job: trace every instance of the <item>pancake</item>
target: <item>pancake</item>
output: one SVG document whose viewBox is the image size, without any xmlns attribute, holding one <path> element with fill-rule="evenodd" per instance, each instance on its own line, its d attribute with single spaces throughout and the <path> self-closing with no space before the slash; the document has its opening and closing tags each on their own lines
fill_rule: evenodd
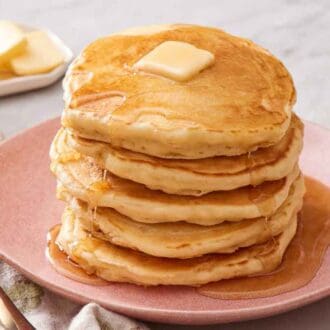
<svg viewBox="0 0 330 330">
<path fill-rule="evenodd" d="M 163 158 L 196 159 L 211 157 L 218 155 L 234 156 L 253 151 L 260 147 L 266 147 L 279 142 L 289 127 L 292 107 L 296 99 L 294 86 L 290 75 L 282 63 L 267 51 L 246 39 L 233 36 L 217 29 L 191 25 L 176 24 L 153 30 L 142 29 L 138 32 L 117 34 L 99 39 L 87 46 L 73 63 L 67 73 L 64 83 L 65 108 L 62 118 L 62 124 L 78 136 L 110 143 L 114 146 Z M 194 46 L 197 50 L 207 52 L 214 57 L 214 61 L 206 68 L 186 81 L 173 80 L 158 74 L 144 72 L 136 69 L 136 64 L 166 41 L 183 43 Z"/>
<path fill-rule="evenodd" d="M 91 206 L 97 206 L 110 207 L 127 216 L 139 222 L 154 223 L 184 221 L 207 226 L 217 224 L 226 221 L 234 221 L 272 215 L 284 201 L 288 195 L 291 184 L 296 179 L 300 172 L 297 164 L 287 177 L 276 181 L 267 181 L 255 187 L 249 186 L 234 190 L 213 192 L 199 197 L 191 196 L 170 195 L 159 191 L 149 189 L 142 185 L 116 176 L 98 167 L 93 158 L 84 156 L 75 151 L 63 142 L 57 134 L 52 144 L 50 152 L 51 162 L 51 169 L 59 181 L 72 196 L 87 202 Z"/>
<path fill-rule="evenodd" d="M 204 226 L 189 224 L 185 222 L 153 224 L 145 224 L 136 222 L 109 208 L 90 209 L 87 204 L 68 195 L 63 189 L 60 194 L 61 199 L 66 200 L 80 226 L 91 233 L 95 237 L 108 241 L 113 244 L 137 250 L 153 256 L 173 258 L 191 258 L 210 253 L 233 253 L 239 248 L 262 243 L 283 232 L 289 224 L 292 217 L 301 208 L 304 191 L 304 181 L 302 175 L 293 183 L 288 197 L 278 210 L 270 218 L 258 218 L 232 223 L 227 222 L 219 225 L 209 226 Z"/>
<path fill-rule="evenodd" d="M 265 181 L 271 181 L 280 179 L 288 175 L 292 170 L 297 161 L 302 148 L 303 130 L 303 125 L 297 116 L 293 116 L 290 128 L 280 142 L 268 148 L 260 148 L 252 153 L 229 157 L 223 156 L 194 160 L 163 159 L 154 157 L 120 148 L 116 148 L 109 144 L 85 139 L 74 136 L 63 130 L 60 134 L 60 138 L 71 147 L 80 153 L 94 158 L 96 162 L 101 168 L 106 169 L 118 176 L 127 179 L 146 185 L 149 189 L 160 190 L 171 194 L 190 195 L 199 196 L 216 190 L 230 190 L 249 185 L 258 185 Z"/>
<path fill-rule="evenodd" d="M 65 251 L 67 255 L 87 272 L 95 274 L 108 281 L 133 283 L 143 285 L 183 285 L 196 286 L 210 282 L 242 276 L 254 275 L 272 271 L 280 264 L 283 255 L 288 245 L 296 233 L 297 223 L 297 214 L 293 216 L 289 225 L 282 234 L 263 244 L 241 249 L 232 254 L 212 254 L 190 259 L 175 259 L 154 257 L 137 251 L 117 246 L 103 240 L 93 237 L 81 227 L 71 210 L 67 208 L 63 214 L 61 229 L 57 238 L 57 244 Z"/>
</svg>

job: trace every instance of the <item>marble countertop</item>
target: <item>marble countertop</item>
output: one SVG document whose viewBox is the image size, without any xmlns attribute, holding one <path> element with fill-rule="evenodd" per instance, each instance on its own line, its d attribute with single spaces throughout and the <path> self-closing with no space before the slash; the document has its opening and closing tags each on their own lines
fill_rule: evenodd
<svg viewBox="0 0 330 330">
<path fill-rule="evenodd" d="M 295 110 L 301 117 L 330 128 L 329 92 L 330 88 L 330 1 L 324 0 L 313 1 L 293 0 L 263 0 L 202 0 L 141 0 L 137 1 L 121 0 L 104 1 L 100 0 L 59 0 L 55 1 L 45 0 L 24 1 L 14 0 L 0 0 L 0 13 L 3 18 L 50 29 L 60 37 L 76 54 L 88 43 L 98 37 L 131 26 L 176 22 L 193 23 L 220 27 L 231 33 L 240 35 L 251 39 L 268 49 L 285 63 L 294 78 L 298 94 L 298 99 Z M 37 91 L 0 98 L 0 130 L 8 137 L 41 121 L 60 115 L 63 106 L 61 83 L 59 82 L 51 86 Z M 330 322 L 330 298 L 285 314 L 265 319 L 221 326 L 221 329 L 328 329 Z M 188 329 L 188 327 L 177 326 L 151 325 L 153 329 Z M 220 326 L 193 328 L 203 330 L 219 329 Z"/>
</svg>

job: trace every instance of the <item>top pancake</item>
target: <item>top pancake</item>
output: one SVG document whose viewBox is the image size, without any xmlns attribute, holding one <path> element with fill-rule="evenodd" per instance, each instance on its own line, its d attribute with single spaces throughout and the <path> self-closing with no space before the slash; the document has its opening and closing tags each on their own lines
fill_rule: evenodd
<svg viewBox="0 0 330 330">
<path fill-rule="evenodd" d="M 291 109 L 295 99 L 295 90 L 290 76 L 283 64 L 265 50 L 248 40 L 232 36 L 220 30 L 198 26 L 186 25 L 171 25 L 157 28 L 150 32 L 122 33 L 100 39 L 87 46 L 70 67 L 64 83 L 66 105 L 62 121 L 64 126 L 70 128 L 79 136 L 111 143 L 115 146 L 164 158 L 182 158 L 191 159 L 211 157 L 217 155 L 238 155 L 277 143 L 283 137 L 290 123 Z M 152 74 L 143 73 L 132 69 L 135 63 L 160 44 L 168 40 L 185 42 L 212 53 L 215 58 L 215 63 L 187 81 L 180 82 Z"/>
</svg>

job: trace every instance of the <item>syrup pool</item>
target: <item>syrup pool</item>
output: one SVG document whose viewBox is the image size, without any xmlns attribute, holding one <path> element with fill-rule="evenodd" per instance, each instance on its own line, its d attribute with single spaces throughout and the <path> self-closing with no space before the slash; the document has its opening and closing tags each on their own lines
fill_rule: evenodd
<svg viewBox="0 0 330 330">
<path fill-rule="evenodd" d="M 309 283 L 315 276 L 322 263 L 326 251 L 330 243 L 330 189 L 321 183 L 309 177 L 305 177 L 306 193 L 303 206 L 298 219 L 298 229 L 296 234 L 285 253 L 282 263 L 276 270 L 270 273 L 251 277 L 240 278 L 221 281 L 201 286 L 197 289 L 200 294 L 214 298 L 225 299 L 244 299 L 268 297 L 295 290 Z"/>
</svg>

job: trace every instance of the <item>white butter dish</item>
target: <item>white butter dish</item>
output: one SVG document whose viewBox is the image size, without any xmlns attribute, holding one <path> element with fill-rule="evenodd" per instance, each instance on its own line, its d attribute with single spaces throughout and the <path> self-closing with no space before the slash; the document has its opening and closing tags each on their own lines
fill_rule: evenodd
<svg viewBox="0 0 330 330">
<path fill-rule="evenodd" d="M 36 30 L 42 30 L 46 32 L 55 44 L 64 55 L 64 63 L 47 73 L 41 74 L 22 76 L 17 76 L 8 79 L 0 80 L 0 96 L 4 96 L 36 89 L 44 87 L 52 84 L 61 78 L 64 74 L 67 68 L 73 57 L 73 53 L 63 42 L 60 38 L 50 31 L 42 28 L 37 28 L 25 25 L 19 24 L 17 25 L 26 32 L 30 32 Z"/>
</svg>

